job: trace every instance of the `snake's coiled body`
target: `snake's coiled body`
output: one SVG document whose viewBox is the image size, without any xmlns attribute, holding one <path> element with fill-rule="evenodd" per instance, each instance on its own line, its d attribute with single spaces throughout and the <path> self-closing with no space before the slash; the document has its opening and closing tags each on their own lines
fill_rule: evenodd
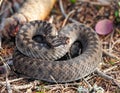
<svg viewBox="0 0 120 93">
<path fill-rule="evenodd" d="M 82 78 L 88 75 L 94 71 L 101 61 L 101 55 L 102 55 L 100 43 L 99 39 L 96 33 L 90 28 L 82 24 L 77 24 L 74 23 L 70 24 L 61 29 L 60 34 L 61 34 L 69 38 L 70 38 L 69 45 L 65 44 L 67 48 L 67 49 L 71 47 L 69 46 L 72 45 L 74 41 L 79 41 L 81 42 L 83 47 L 82 52 L 82 54 L 74 58 L 66 60 L 59 61 L 47 60 L 41 60 L 43 59 L 29 57 L 22 53 L 21 52 L 19 49 L 19 47 L 15 52 L 13 58 L 13 62 L 15 67 L 17 71 L 24 74 L 36 79 L 43 80 L 50 82 L 69 82 L 77 80 Z M 30 25 L 33 27 L 32 25 L 36 25 L 35 28 L 39 28 L 38 22 L 34 22 L 36 23 Z M 22 31 L 23 36 L 27 33 L 29 33 L 29 31 L 25 32 L 27 28 Z M 61 51 L 60 50 L 58 54 L 62 53 L 63 54 L 67 52 L 65 51 L 64 53 Z M 19 35 L 16 36 L 22 36 L 18 33 Z M 61 48 L 65 47 L 65 46 L 61 45 L 64 46 Z M 31 27 L 30 31 L 32 29 Z M 16 42 L 19 43 L 19 41 Z M 62 49 L 64 50 L 66 48 Z M 16 40 L 18 40 L 17 38 Z M 21 45 L 20 47 L 22 47 Z M 24 43 L 24 40 L 23 41 Z"/>
<path fill-rule="evenodd" d="M 65 30 L 64 32 L 62 31 L 57 32 L 54 26 L 51 24 L 45 21 L 39 21 L 35 20 L 37 21 L 32 21 L 23 26 L 22 27 L 18 33 L 16 37 L 16 45 L 19 51 L 25 55 L 30 56 L 28 57 L 38 58 L 42 60 L 55 60 L 59 58 L 60 58 L 67 53 L 70 47 L 74 40 L 69 39 L 70 37 L 69 38 L 70 33 L 66 34 L 65 35 Z M 34 42 L 36 41 L 32 39 L 34 38 L 32 37 L 37 36 L 39 35 L 39 37 L 42 36 L 41 40 L 38 42 Z M 43 43 L 43 39 L 45 40 Z M 46 44 L 47 42 L 48 44 L 48 45 Z M 59 33 L 59 37 L 58 35 Z M 42 43 L 39 43 L 40 42 Z"/>
</svg>

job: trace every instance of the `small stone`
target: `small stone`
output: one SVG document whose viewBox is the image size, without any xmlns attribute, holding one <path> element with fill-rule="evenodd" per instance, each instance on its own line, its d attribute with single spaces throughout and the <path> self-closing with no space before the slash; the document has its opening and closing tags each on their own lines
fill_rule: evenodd
<svg viewBox="0 0 120 93">
<path fill-rule="evenodd" d="M 95 28 L 96 32 L 101 35 L 106 35 L 113 31 L 113 22 L 112 21 L 108 19 L 105 19 L 100 21 L 96 24 Z"/>
</svg>

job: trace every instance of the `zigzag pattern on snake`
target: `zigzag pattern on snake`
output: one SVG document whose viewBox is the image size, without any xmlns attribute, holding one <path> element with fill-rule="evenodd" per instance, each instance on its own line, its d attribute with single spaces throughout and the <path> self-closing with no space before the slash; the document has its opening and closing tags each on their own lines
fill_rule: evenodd
<svg viewBox="0 0 120 93">
<path fill-rule="evenodd" d="M 67 53 L 73 40 L 69 39 L 71 37 L 67 36 L 65 35 L 67 34 L 62 33 L 62 31 L 57 32 L 54 26 L 51 26 L 53 25 L 45 21 L 33 21 L 29 23 L 28 23 L 22 27 L 18 33 L 18 35 L 16 37 L 16 45 L 19 51 L 25 55 L 29 56 L 30 57 L 39 58 L 43 60 L 53 60 L 57 59 L 61 57 L 66 53 Z M 41 41 L 40 39 L 39 42 L 35 42 L 35 40 L 33 40 L 34 35 L 35 36 L 37 37 L 39 34 L 39 37 L 42 36 Z M 40 41 L 42 42 L 40 43 L 39 43 Z"/>
<path fill-rule="evenodd" d="M 51 28 L 53 28 L 50 23 L 45 22 L 45 28 L 40 27 L 40 25 L 44 22 L 42 21 L 35 21 L 28 23 L 23 26 L 20 31 L 16 37 L 16 41 L 17 48 L 13 56 L 13 61 L 16 71 L 36 79 L 42 80 L 50 82 L 69 82 L 73 81 L 78 80 L 86 76 L 95 71 L 95 70 L 101 61 L 101 57 L 102 55 L 100 41 L 97 35 L 94 30 L 93 30 L 89 27 L 88 27 L 83 24 L 79 24 L 73 23 L 69 24 L 61 29 L 58 34 L 59 35 L 60 33 L 60 36 L 63 35 L 62 38 L 65 37 L 63 38 L 67 37 L 63 40 L 66 41 L 63 43 L 60 42 L 60 45 L 54 47 L 53 50 L 55 47 L 58 52 L 59 51 L 57 55 L 53 55 L 55 54 L 51 52 L 50 56 L 51 55 L 52 55 L 48 60 L 45 56 L 44 58 L 46 58 L 45 60 L 38 58 L 33 58 L 26 54 L 28 52 L 28 54 L 32 55 L 31 52 L 32 54 L 33 49 L 30 53 L 29 50 L 22 49 L 25 51 L 27 51 L 27 52 L 23 54 L 21 50 L 18 49 L 20 48 L 25 48 L 29 46 L 29 43 L 25 40 L 28 39 L 29 42 L 29 39 L 33 38 L 33 37 L 37 31 L 34 31 L 39 28 L 39 30 L 38 32 L 42 30 L 46 31 L 48 27 L 47 26 L 51 26 Z M 82 54 L 78 56 L 71 59 L 65 60 L 56 60 L 56 58 L 60 58 L 61 57 L 57 57 L 60 53 L 63 57 L 68 51 L 70 47 L 75 41 L 80 41 L 82 45 L 83 49 L 82 50 Z M 20 46 L 18 46 L 22 43 L 18 41 L 20 41 L 19 37 L 21 37 L 23 40 L 24 43 L 25 41 L 28 45 L 25 44 L 24 47 Z M 33 40 L 32 44 L 31 42 L 30 45 L 31 43 L 34 48 L 36 42 Z M 44 51 L 40 49 L 39 49 L 35 48 L 39 51 Z M 23 38 L 25 37 L 27 33 L 28 38 Z M 60 49 L 62 49 L 64 52 L 58 50 Z M 69 42 L 65 43 L 67 42 L 69 37 Z M 54 58 L 54 60 L 51 60 L 51 58 Z M 33 55 L 37 55 L 34 53 L 33 53 Z M 48 35 L 49 39 L 52 39 L 49 37 Z M 48 51 L 50 50 L 45 49 Z M 40 56 L 42 54 L 41 52 Z M 65 51 L 66 50 L 67 48 L 67 51 Z M 29 37 L 28 35 L 29 33 Z"/>
</svg>

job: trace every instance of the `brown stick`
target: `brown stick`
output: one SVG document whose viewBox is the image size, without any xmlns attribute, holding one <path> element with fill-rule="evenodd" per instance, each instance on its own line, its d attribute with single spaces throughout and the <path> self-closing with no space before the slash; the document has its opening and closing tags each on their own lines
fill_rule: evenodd
<svg viewBox="0 0 120 93">
<path fill-rule="evenodd" d="M 95 72 L 96 74 L 103 78 L 111 81 L 116 85 L 119 87 L 117 88 L 120 88 L 120 84 L 116 81 L 118 80 L 116 80 L 110 76 L 109 76 L 106 74 L 97 69 Z"/>
</svg>

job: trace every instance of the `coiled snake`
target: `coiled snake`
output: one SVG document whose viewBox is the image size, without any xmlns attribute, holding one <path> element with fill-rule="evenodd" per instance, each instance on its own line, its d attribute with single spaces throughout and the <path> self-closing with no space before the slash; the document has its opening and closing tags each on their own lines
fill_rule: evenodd
<svg viewBox="0 0 120 93">
<path fill-rule="evenodd" d="M 54 28 L 51 24 L 44 21 L 33 21 L 29 23 L 27 23 L 23 26 L 21 28 L 19 32 L 16 37 L 16 44 L 17 48 L 13 56 L 13 62 L 16 70 L 21 73 L 29 76 L 33 78 L 50 82 L 69 82 L 73 81 L 78 80 L 86 76 L 95 71 L 96 67 L 98 66 L 101 61 L 101 55 L 102 55 L 100 43 L 99 39 L 96 33 L 91 28 L 86 26 L 83 24 L 79 24 L 73 23 L 69 24 L 61 29 L 57 35 Z M 66 54 L 69 50 L 71 46 L 75 41 L 80 41 L 83 47 L 82 52 L 83 53 L 78 56 L 70 59 L 64 60 L 57 60 Z M 45 39 L 48 45 L 44 44 L 42 38 L 39 43 L 32 38 L 37 35 L 41 35 L 40 36 Z"/>
</svg>

